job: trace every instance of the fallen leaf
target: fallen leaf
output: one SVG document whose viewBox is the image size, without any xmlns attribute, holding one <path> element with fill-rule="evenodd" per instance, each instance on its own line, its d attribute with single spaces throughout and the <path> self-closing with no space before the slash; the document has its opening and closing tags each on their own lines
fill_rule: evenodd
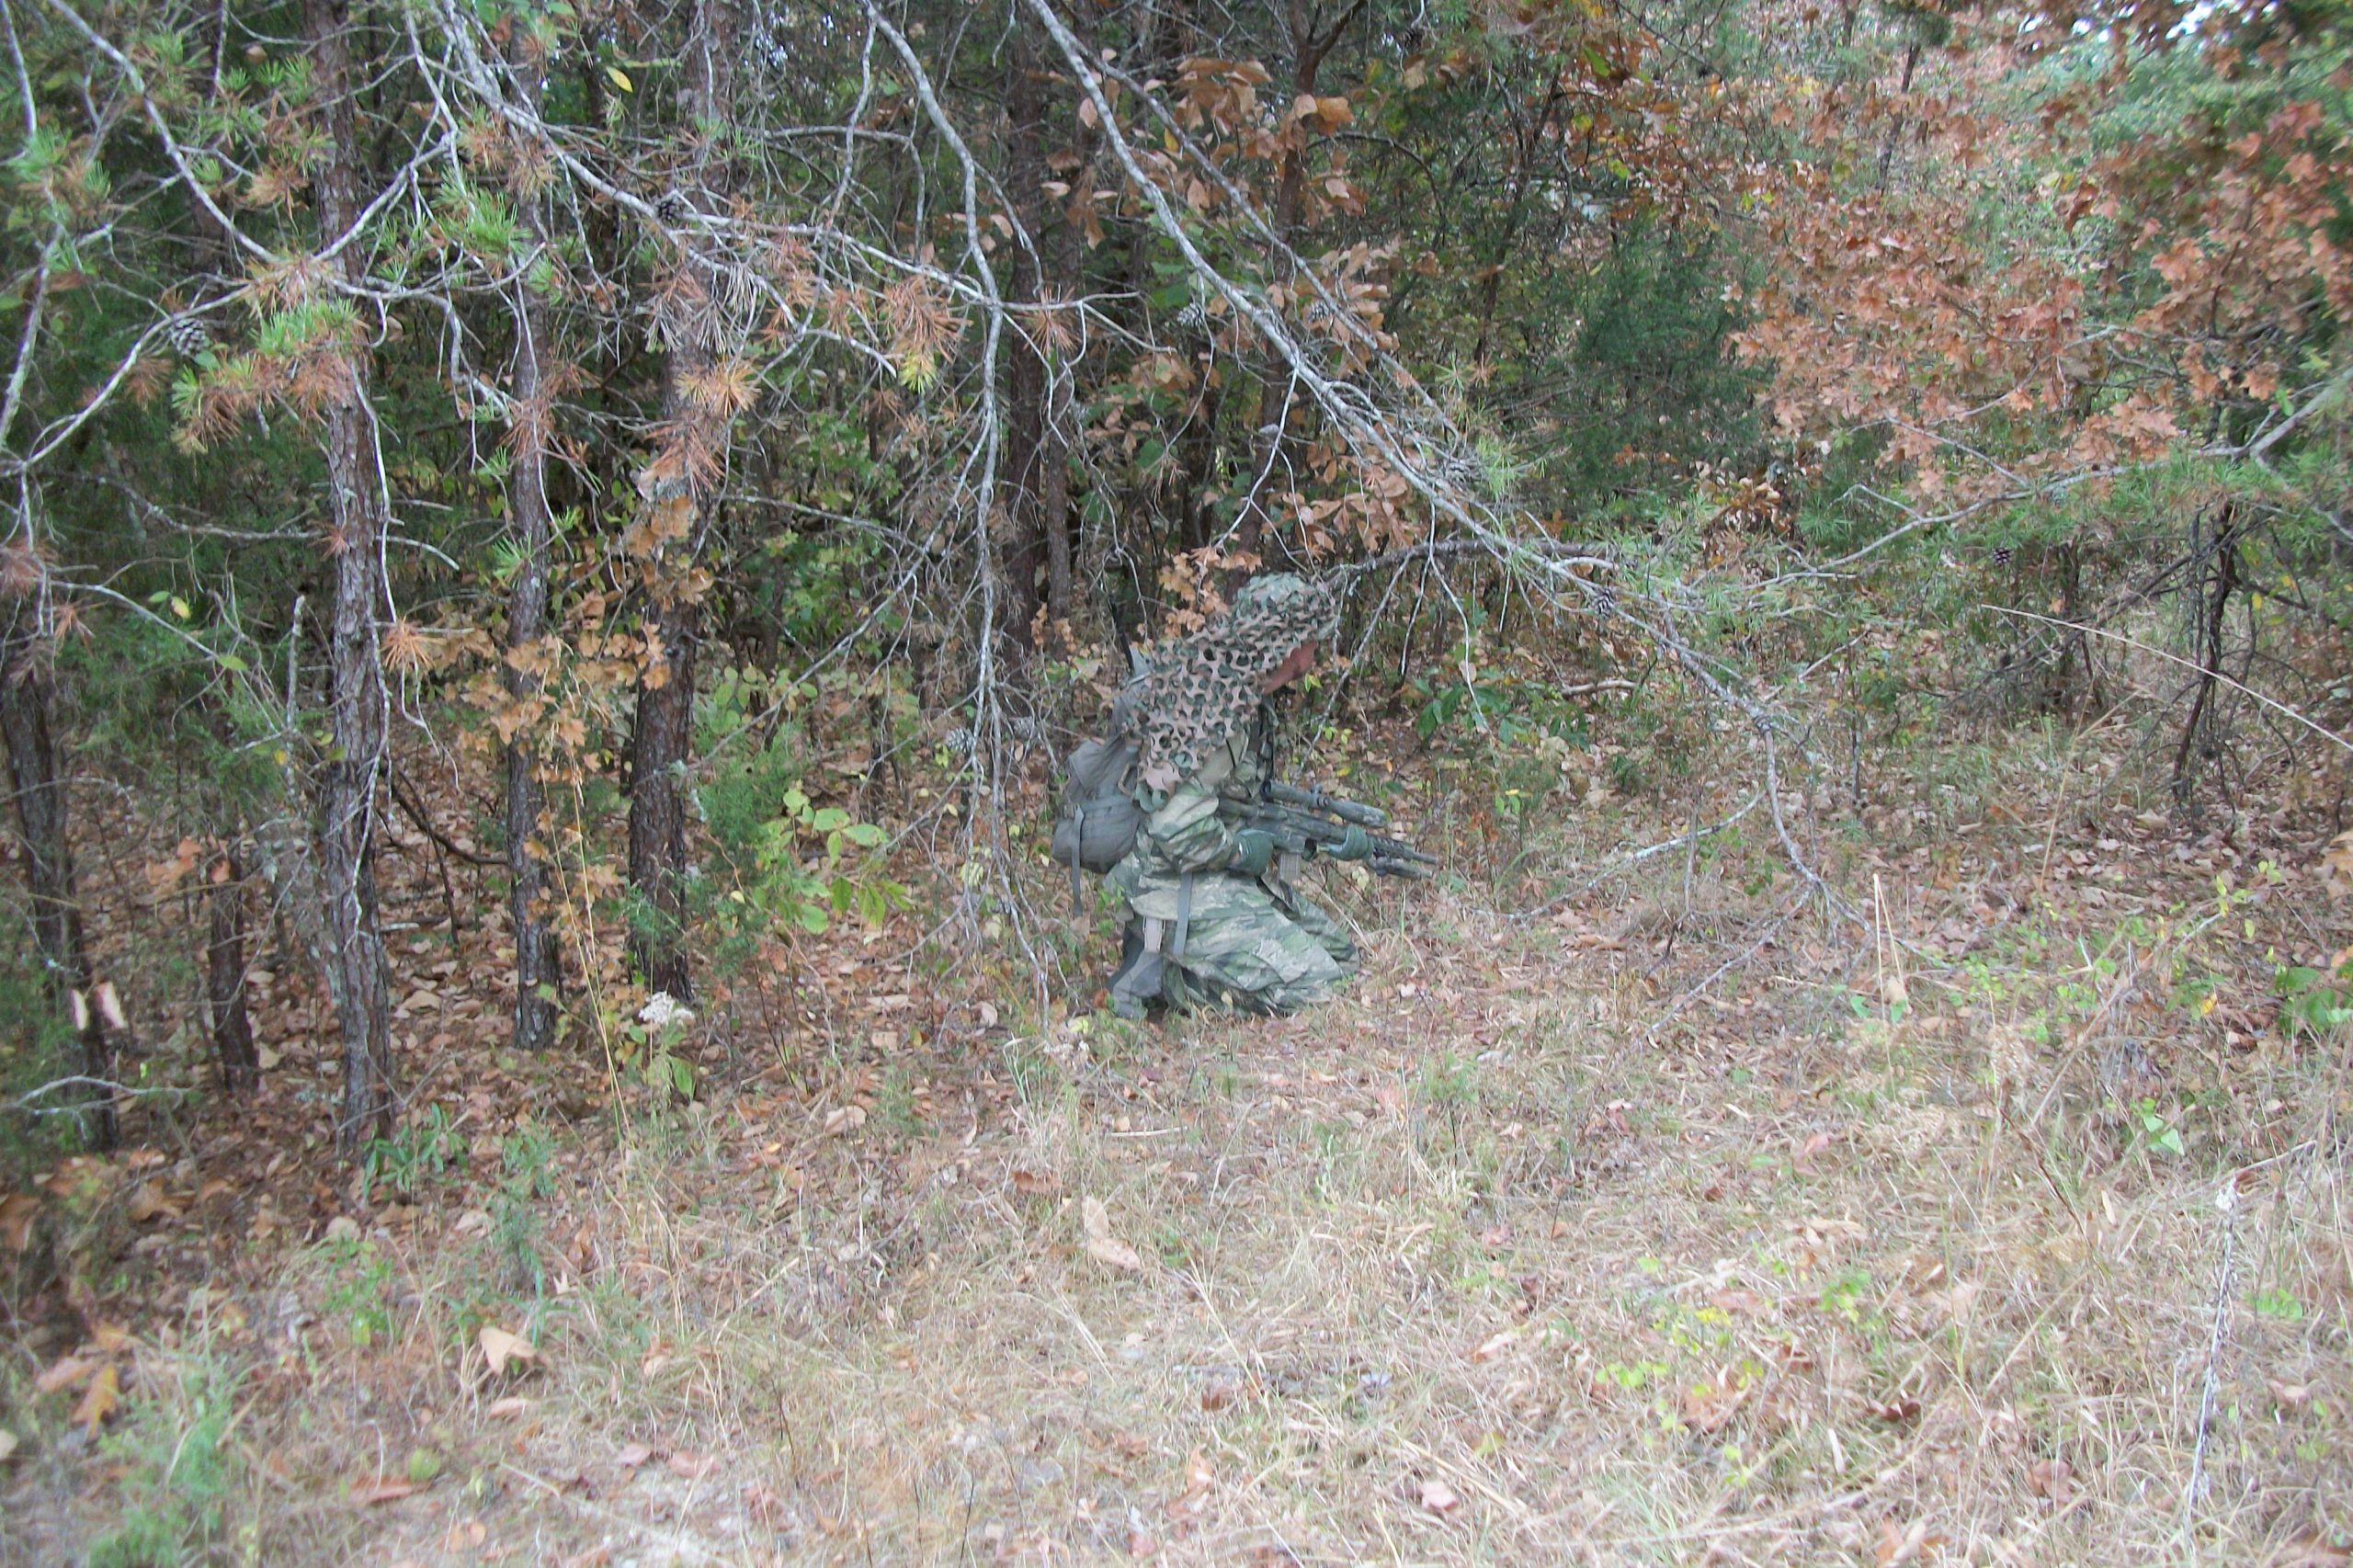
<svg viewBox="0 0 2353 1568">
<path fill-rule="evenodd" d="M 5 1463 L 13 1456 L 18 1446 L 18 1440 L 13 1432 L 6 1428 L 0 1428 L 0 1463 Z"/>
<path fill-rule="evenodd" d="M 479 1342 L 492 1375 L 503 1374 L 511 1361 L 529 1361 L 537 1359 L 537 1351 L 526 1339 L 504 1329 L 485 1324 L 479 1333 Z"/>
<path fill-rule="evenodd" d="M 2310 1402 L 2311 1388 L 2304 1384 L 2288 1384 L 2277 1379 L 2266 1379 L 2268 1388 L 2278 1404 L 2285 1411 L 2299 1412 Z"/>
<path fill-rule="evenodd" d="M 652 1457 L 652 1449 L 642 1443 L 632 1442 L 624 1446 L 616 1456 L 618 1462 L 628 1468 L 634 1469 L 646 1463 Z"/>
<path fill-rule="evenodd" d="M 356 1494 L 355 1500 L 363 1506 L 373 1506 L 397 1501 L 412 1494 L 419 1489 L 415 1484 L 404 1480 L 383 1480 Z"/>
<path fill-rule="evenodd" d="M 1893 1519 L 1881 1521 L 1879 1540 L 1875 1551 L 1875 1561 L 1883 1568 L 1917 1560 L 1929 1543 L 1926 1521 L 1916 1521 L 1906 1530 L 1900 1530 Z"/>
<path fill-rule="evenodd" d="M 1172 1517 L 1198 1511 L 1214 1483 L 1214 1470 L 1200 1449 L 1196 1448 L 1189 1452 L 1187 1462 L 1187 1485 L 1184 1491 L 1169 1502 L 1166 1509 Z"/>
<path fill-rule="evenodd" d="M 171 1210 L 156 1183 L 142 1182 L 133 1191 L 127 1204 L 127 1215 L 134 1224 L 145 1222 Z"/>
<path fill-rule="evenodd" d="M 1107 1207 L 1099 1199 L 1090 1195 L 1082 1199 L 1082 1211 L 1086 1253 L 1097 1260 L 1113 1267 L 1131 1272 L 1143 1272 L 1144 1266 L 1142 1258 L 1133 1248 L 1112 1234 Z"/>
<path fill-rule="evenodd" d="M 67 1357 L 44 1370 L 34 1380 L 37 1392 L 47 1394 L 73 1385 L 96 1369 L 96 1363 L 75 1357 Z"/>
<path fill-rule="evenodd" d="M 666 1467 L 675 1473 L 687 1480 L 699 1480 L 708 1476 L 719 1468 L 720 1461 L 716 1457 L 686 1450 L 670 1453 L 665 1461 Z"/>
<path fill-rule="evenodd" d="M 1060 1177 L 1052 1171 L 1023 1165 L 1013 1167 L 1010 1173 L 1010 1180 L 1017 1191 L 1029 1196 L 1051 1195 L 1061 1188 Z"/>
<path fill-rule="evenodd" d="M 40 1200 L 28 1194 L 17 1192 L 0 1199 L 0 1244 L 20 1255 L 29 1249 L 35 1222 L 41 1207 Z"/>
<path fill-rule="evenodd" d="M 2029 1467 L 2026 1475 L 2029 1490 L 2059 1506 L 2064 1507 L 2072 1494 L 2072 1468 L 2065 1460 L 2053 1458 L 2040 1460 Z"/>
<path fill-rule="evenodd" d="M 2348 830 L 2333 840 L 2322 858 L 2325 887 L 2333 896 L 2340 898 L 2353 897 L 2353 830 Z"/>
<path fill-rule="evenodd" d="M 835 1108 L 825 1116 L 823 1131 L 829 1135 L 845 1134 L 862 1127 L 867 1119 L 867 1112 L 863 1107 L 852 1105 Z"/>
<path fill-rule="evenodd" d="M 1491 1335 L 1472 1352 L 1471 1358 L 1473 1362 L 1483 1362 L 1494 1359 L 1521 1336 L 1516 1329 L 1506 1329 Z"/>
<path fill-rule="evenodd" d="M 95 1437 L 97 1428 L 119 1403 L 119 1390 L 118 1373 L 114 1365 L 107 1364 L 100 1369 L 73 1412 L 73 1422 L 83 1426 L 86 1434 Z"/>
<path fill-rule="evenodd" d="M 485 1415 L 494 1418 L 501 1418 L 519 1415 L 529 1407 L 530 1401 L 517 1396 L 506 1396 L 494 1402 L 485 1408 Z"/>
<path fill-rule="evenodd" d="M 1458 1494 L 1443 1480 L 1433 1478 L 1424 1482 L 1420 1490 L 1420 1503 L 1423 1507 L 1432 1513 L 1443 1517 L 1460 1506 L 1461 1501 Z"/>
</svg>

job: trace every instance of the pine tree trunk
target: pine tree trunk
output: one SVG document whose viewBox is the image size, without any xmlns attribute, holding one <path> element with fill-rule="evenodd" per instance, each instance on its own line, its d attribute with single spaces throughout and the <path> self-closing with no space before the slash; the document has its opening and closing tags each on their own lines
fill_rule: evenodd
<svg viewBox="0 0 2353 1568">
<path fill-rule="evenodd" d="M 1048 564 L 1047 610 L 1051 622 L 1066 628 L 1073 614 L 1074 531 L 1072 525 L 1069 459 L 1077 416 L 1074 395 L 1075 363 L 1066 355 L 1059 355 L 1048 382 L 1040 455 L 1040 528 L 1044 538 Z M 1055 237 L 1050 248 L 1051 272 L 1058 299 L 1067 302 L 1082 293 L 1084 257 L 1077 227 L 1065 219 L 1055 226 Z M 1090 155 L 1090 139 L 1085 123 L 1074 115 L 1071 151 L 1074 161 L 1083 168 Z"/>
<path fill-rule="evenodd" d="M 1279 359 L 1271 359 L 1264 373 L 1245 487 L 1236 520 L 1233 543 L 1238 553 L 1256 553 L 1269 515 L 1264 492 L 1279 480 L 1280 460 L 1292 394 L 1285 365 Z M 1270 270 L 1277 280 L 1287 283 L 1294 277 L 1290 258 L 1302 205 L 1305 170 L 1304 126 L 1298 145 L 1279 145 L 1271 225 L 1278 243 Z M 1285 23 L 1293 60 L 1292 97 L 1314 96 L 1323 51 L 1313 39 L 1304 0 L 1289 0 Z"/>
<path fill-rule="evenodd" d="M 225 1087 L 233 1094 L 258 1087 L 260 1070 L 246 999 L 247 944 L 244 875 L 238 855 L 233 850 L 222 855 L 210 869 L 206 896 L 208 922 L 207 963 L 207 1007 L 210 1026 Z"/>
<path fill-rule="evenodd" d="M 119 1134 L 111 1088 L 114 1074 L 112 1041 L 87 999 L 92 974 L 80 916 L 67 829 L 67 798 L 52 723 L 54 688 L 46 643 L 34 624 L 36 602 L 30 597 L 18 602 L 0 652 L 0 730 L 7 744 L 11 789 L 23 847 L 36 940 L 56 1004 L 63 1010 L 81 995 L 82 1074 L 95 1081 L 83 1119 L 85 1140 L 97 1148 L 112 1148 Z"/>
<path fill-rule="evenodd" d="M 1005 189 L 1027 245 L 1016 244 L 1005 299 L 1014 310 L 1014 331 L 1006 335 L 1006 459 L 999 502 L 1006 522 L 1007 632 L 1020 649 L 1035 652 L 1034 628 L 1041 601 L 1039 578 L 1048 548 L 1041 524 L 1041 460 L 1044 455 L 1048 369 L 1036 339 L 1042 327 L 1032 312 L 1018 308 L 1037 304 L 1043 296 L 1041 216 L 1047 170 L 1043 146 L 1044 107 L 1033 34 L 1034 19 L 1019 19 L 1008 56 L 1006 87 L 1008 138 Z"/>
<path fill-rule="evenodd" d="M 686 823 L 683 771 L 690 750 L 692 699 L 700 624 L 699 603 L 676 598 L 649 610 L 644 630 L 664 648 L 668 664 L 660 685 L 639 684 L 632 744 L 629 871 L 645 908 L 632 935 L 632 955 L 646 989 L 686 1000 L 691 996 L 691 969 L 685 942 Z"/>
<path fill-rule="evenodd" d="M 344 1046 L 344 1101 L 337 1144 L 351 1154 L 370 1136 L 389 1131 L 395 1114 L 388 974 L 381 932 L 374 861 L 375 804 L 386 744 L 387 703 L 381 665 L 376 617 L 382 589 L 378 558 L 391 524 L 369 403 L 373 361 L 364 344 L 354 344 L 341 391 L 325 410 L 324 443 L 330 497 L 332 594 L 328 642 L 331 752 L 319 778 L 317 828 L 331 974 Z M 359 166 L 363 157 L 351 94 L 346 0 L 305 0 L 304 19 L 312 48 L 312 79 L 324 110 L 326 142 L 314 177 L 314 202 L 323 245 L 341 239 L 361 212 Z M 338 256 L 347 281 L 365 281 L 367 245 L 353 239 Z"/>
<path fill-rule="evenodd" d="M 543 358 L 547 335 L 546 309 L 523 275 L 513 284 L 516 345 L 512 391 L 514 456 L 509 500 L 520 560 L 510 590 L 505 687 L 517 706 L 536 709 L 542 681 L 531 656 L 544 631 L 549 592 L 551 508 L 544 481 L 552 402 L 544 385 Z M 544 799 L 529 722 L 507 742 L 505 832 L 516 955 L 515 1044 L 540 1051 L 552 1043 L 556 1018 L 555 990 L 561 975 L 557 937 L 544 910 L 545 881 L 538 845 Z M 541 64 L 527 45 L 525 29 L 517 28 L 509 50 L 513 84 L 527 113 L 536 117 L 540 100 Z M 534 246 L 544 244 L 543 197 L 535 192 L 517 192 L 517 213 L 527 241 Z"/>
<path fill-rule="evenodd" d="M 676 539 L 676 554 L 658 562 L 644 628 L 665 655 L 660 675 L 639 682 L 631 754 L 629 871 L 644 915 L 631 940 L 631 955 L 647 988 L 683 1000 L 691 996 L 691 970 L 685 940 L 687 860 L 685 776 L 690 751 L 696 660 L 703 614 L 695 577 L 695 562 L 719 506 L 721 481 L 688 468 L 681 497 L 668 494 L 675 480 L 656 485 L 646 505 L 684 509 L 683 528 L 657 527 L 654 535 Z M 682 173 L 678 199 L 715 207 L 726 187 L 726 170 L 698 125 L 725 125 L 733 113 L 734 17 L 725 0 L 696 0 L 683 62 L 678 110 L 698 150 L 692 165 Z M 675 440 L 715 415 L 697 403 L 691 392 L 700 373 L 712 366 L 721 332 L 717 291 L 707 290 L 702 320 L 675 324 L 662 395 L 662 423 Z M 722 454 L 727 437 L 716 437 Z"/>
</svg>

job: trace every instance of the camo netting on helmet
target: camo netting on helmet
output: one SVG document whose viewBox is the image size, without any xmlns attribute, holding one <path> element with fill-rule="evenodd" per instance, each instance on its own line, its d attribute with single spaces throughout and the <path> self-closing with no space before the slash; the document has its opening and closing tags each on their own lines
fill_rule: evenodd
<svg viewBox="0 0 2353 1568">
<path fill-rule="evenodd" d="M 1153 661 L 1150 672 L 1122 693 L 1113 712 L 1113 729 L 1140 740 L 1141 777 L 1152 788 L 1166 790 L 1192 773 L 1251 718 L 1260 699 L 1259 684 L 1304 642 L 1328 641 L 1337 627 L 1339 594 L 1336 582 L 1310 582 L 1287 574 L 1255 580 L 1243 589 L 1228 615 L 1167 646 Z"/>
</svg>

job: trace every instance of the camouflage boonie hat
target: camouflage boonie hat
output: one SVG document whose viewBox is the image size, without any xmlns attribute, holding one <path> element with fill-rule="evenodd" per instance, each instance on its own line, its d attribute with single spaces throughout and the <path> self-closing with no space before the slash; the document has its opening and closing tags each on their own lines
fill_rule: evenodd
<svg viewBox="0 0 2353 1568">
<path fill-rule="evenodd" d="M 1337 629 L 1338 584 L 1279 573 L 1254 579 L 1238 592 L 1229 614 L 1167 646 L 1153 662 L 1151 672 L 1122 693 L 1113 710 L 1113 730 L 1140 738 L 1141 778 L 1154 789 L 1167 790 L 1200 767 L 1205 759 L 1248 721 L 1260 699 L 1259 683 L 1305 642 L 1328 640 Z"/>
</svg>

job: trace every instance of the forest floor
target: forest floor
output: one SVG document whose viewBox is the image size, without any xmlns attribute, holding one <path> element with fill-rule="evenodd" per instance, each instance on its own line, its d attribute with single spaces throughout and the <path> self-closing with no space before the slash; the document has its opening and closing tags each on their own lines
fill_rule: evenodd
<svg viewBox="0 0 2353 1568">
<path fill-rule="evenodd" d="M 2133 791 L 2131 758 L 2055 728 L 1919 753 L 1871 783 L 1864 810 L 1790 801 L 1852 920 L 1809 903 L 1757 811 L 1736 843 L 1659 855 L 1528 916 L 1529 868 L 1563 888 L 1682 826 L 1684 807 L 1596 793 L 1500 887 L 1334 888 L 1365 935 L 1365 972 L 1346 1000 L 1284 1021 L 1148 1026 L 1034 1013 L 982 967 L 934 980 L 852 932 L 809 949 L 830 1027 L 703 1040 L 699 1098 L 614 1097 L 593 1047 L 525 1060 L 504 1049 L 499 964 L 420 929 L 399 950 L 413 1102 L 364 1201 L 324 1145 L 333 1050 L 317 997 L 293 978 L 261 981 L 270 1081 L 251 1107 L 210 1100 L 134 1120 L 138 1148 L 56 1168 L 1 1213 L 16 1274 L 0 1395 L 0 1561 L 306 1563 L 1231 1562 L 2347 1563 L 2353 1537 L 2353 1221 L 2347 1212 L 2348 1040 L 2280 971 L 2335 960 L 2352 937 L 2320 810 L 2188 825 Z M 411 903 L 431 910 L 430 860 L 412 853 Z M 1492 841 L 1455 857 L 1473 869 L 1507 858 Z"/>
</svg>

